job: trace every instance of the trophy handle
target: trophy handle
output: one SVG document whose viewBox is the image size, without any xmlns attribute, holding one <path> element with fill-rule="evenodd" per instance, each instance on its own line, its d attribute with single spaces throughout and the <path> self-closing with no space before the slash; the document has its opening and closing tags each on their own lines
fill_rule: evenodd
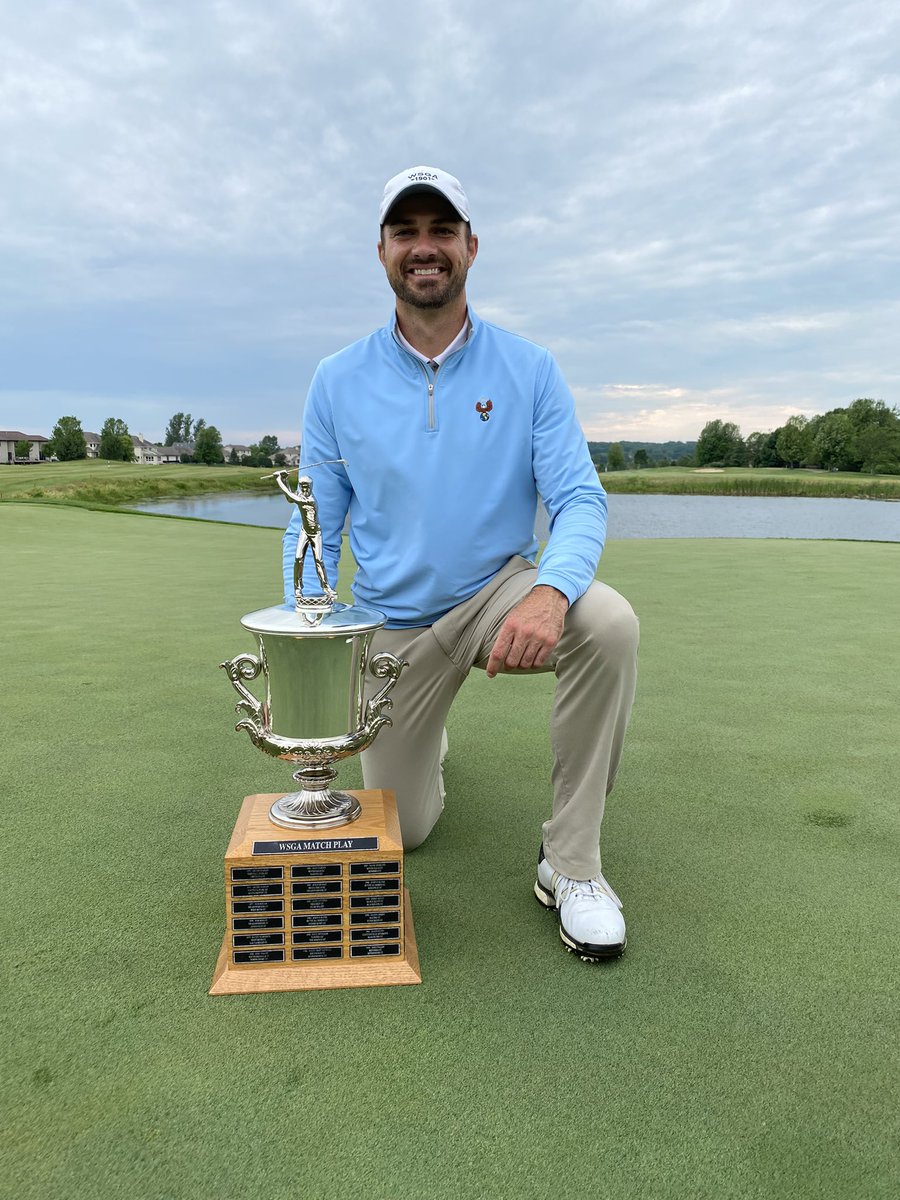
<svg viewBox="0 0 900 1200">
<path fill-rule="evenodd" d="M 221 669 L 225 669 L 231 683 L 242 699 L 235 705 L 235 711 L 244 712 L 248 715 L 234 727 L 237 731 L 245 727 L 252 735 L 261 733 L 265 722 L 264 706 L 244 685 L 243 680 L 249 681 L 257 678 L 263 668 L 259 657 L 249 653 L 243 653 L 218 665 Z"/>
<path fill-rule="evenodd" d="M 369 669 L 375 678 L 388 680 L 384 686 L 367 702 L 365 718 L 366 732 L 373 738 L 379 729 L 392 723 L 390 718 L 386 714 L 392 706 L 393 701 L 389 698 L 388 694 L 396 683 L 403 669 L 409 665 L 407 661 L 385 651 L 377 654 L 370 660 Z"/>
</svg>

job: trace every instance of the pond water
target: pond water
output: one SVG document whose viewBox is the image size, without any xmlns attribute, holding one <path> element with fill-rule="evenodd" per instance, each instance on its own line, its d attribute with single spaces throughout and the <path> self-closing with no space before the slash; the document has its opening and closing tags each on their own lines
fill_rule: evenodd
<svg viewBox="0 0 900 1200">
<path fill-rule="evenodd" d="M 858 540 L 900 542 L 900 502 L 811 498 L 638 495 L 609 495 L 609 539 L 650 538 L 788 538 Z M 132 506 L 142 511 L 228 522 L 284 528 L 290 516 L 289 505 L 281 495 L 226 494 L 156 502 Z M 536 525 L 538 537 L 545 541 L 548 531 L 546 514 L 540 508 Z"/>
</svg>

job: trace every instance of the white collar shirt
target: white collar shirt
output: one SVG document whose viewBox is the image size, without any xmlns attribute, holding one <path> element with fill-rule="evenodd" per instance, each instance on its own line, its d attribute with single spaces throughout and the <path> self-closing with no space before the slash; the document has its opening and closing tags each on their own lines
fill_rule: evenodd
<svg viewBox="0 0 900 1200">
<path fill-rule="evenodd" d="M 400 329 L 399 325 L 395 322 L 395 330 L 398 340 L 402 346 L 424 363 L 436 369 L 453 353 L 464 345 L 468 339 L 471 328 L 471 324 L 467 315 L 463 325 L 458 333 L 446 348 L 436 356 L 430 358 L 415 348 L 405 337 Z"/>
</svg>

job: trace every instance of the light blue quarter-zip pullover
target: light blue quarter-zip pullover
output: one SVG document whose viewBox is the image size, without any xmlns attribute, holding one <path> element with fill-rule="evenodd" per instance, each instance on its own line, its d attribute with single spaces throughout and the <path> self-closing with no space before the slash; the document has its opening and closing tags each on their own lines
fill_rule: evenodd
<svg viewBox="0 0 900 1200">
<path fill-rule="evenodd" d="M 480 319 L 470 310 L 471 331 L 467 342 L 434 371 L 398 343 L 393 323 L 320 362 L 311 384 L 304 415 L 301 462 L 344 458 L 348 466 L 321 466 L 311 472 L 324 539 L 324 560 L 330 582 L 336 583 L 342 529 L 348 511 L 350 544 L 358 569 L 351 588 L 355 601 L 383 611 L 389 628 L 426 626 L 480 590 L 514 554 L 534 561 L 538 547 L 534 526 L 538 495 L 549 512 L 551 533 L 539 565 L 537 583 L 554 586 L 573 603 L 593 580 L 606 533 L 607 504 L 575 413 L 573 397 L 549 351 Z M 293 605 L 293 568 L 301 516 L 296 509 L 283 538 L 285 602 Z M 304 589 L 314 594 L 320 590 L 308 552 L 304 569 Z"/>
</svg>

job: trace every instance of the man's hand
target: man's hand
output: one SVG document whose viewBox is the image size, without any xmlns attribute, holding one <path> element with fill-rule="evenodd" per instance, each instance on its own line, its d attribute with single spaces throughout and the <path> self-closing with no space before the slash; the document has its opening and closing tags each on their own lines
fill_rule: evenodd
<svg viewBox="0 0 900 1200">
<path fill-rule="evenodd" d="M 538 585 L 512 609 L 500 629 L 486 666 L 486 675 L 492 679 L 498 672 L 542 667 L 559 641 L 563 629 L 565 614 L 569 605 L 566 597 L 556 589 L 547 585 Z"/>
</svg>

